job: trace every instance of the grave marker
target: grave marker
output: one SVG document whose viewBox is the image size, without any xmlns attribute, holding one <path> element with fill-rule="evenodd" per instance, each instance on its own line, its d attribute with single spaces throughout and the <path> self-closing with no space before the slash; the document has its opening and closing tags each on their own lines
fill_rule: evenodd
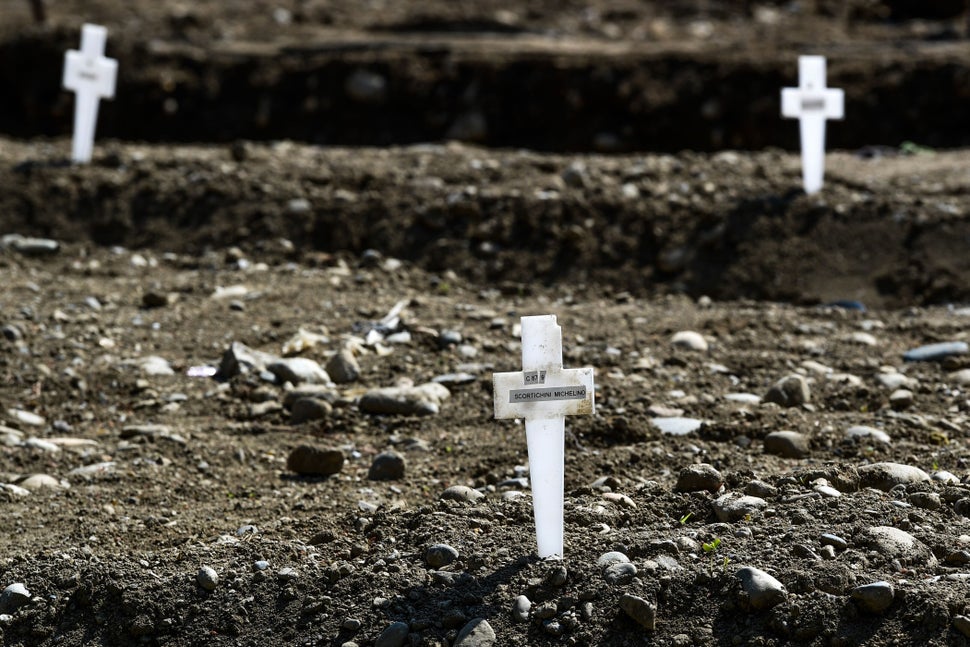
<svg viewBox="0 0 970 647">
<path fill-rule="evenodd" d="M 118 62 L 103 55 L 108 31 L 105 27 L 91 24 L 84 24 L 82 28 L 81 49 L 66 51 L 63 78 L 63 87 L 76 93 L 72 149 L 72 161 L 79 163 L 88 163 L 91 159 L 100 98 L 114 98 Z"/>
<path fill-rule="evenodd" d="M 562 359 L 562 333 L 554 315 L 521 317 L 522 371 L 493 374 L 494 411 L 496 419 L 517 418 L 525 419 L 538 552 L 540 558 L 563 555 L 564 427 L 565 415 L 588 415 L 594 412 L 593 368 L 564 369 Z"/>
<path fill-rule="evenodd" d="M 804 191 L 809 195 L 818 192 L 823 185 L 826 119 L 842 119 L 844 115 L 844 92 L 840 89 L 826 88 L 826 59 L 822 56 L 799 56 L 799 88 L 782 88 L 782 116 L 789 118 L 798 118 L 800 122 L 802 167 Z"/>
</svg>

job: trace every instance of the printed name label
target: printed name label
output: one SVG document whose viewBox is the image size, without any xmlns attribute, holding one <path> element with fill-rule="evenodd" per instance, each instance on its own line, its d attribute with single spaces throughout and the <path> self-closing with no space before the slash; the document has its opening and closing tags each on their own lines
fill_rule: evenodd
<svg viewBox="0 0 970 647">
<path fill-rule="evenodd" d="M 801 103 L 802 110 L 823 110 L 825 107 L 825 99 L 803 99 Z"/>
<path fill-rule="evenodd" d="M 537 401 L 576 400 L 584 400 L 587 396 L 587 390 L 585 386 L 574 386 L 570 387 L 552 387 L 510 390 L 509 403 Z"/>
</svg>

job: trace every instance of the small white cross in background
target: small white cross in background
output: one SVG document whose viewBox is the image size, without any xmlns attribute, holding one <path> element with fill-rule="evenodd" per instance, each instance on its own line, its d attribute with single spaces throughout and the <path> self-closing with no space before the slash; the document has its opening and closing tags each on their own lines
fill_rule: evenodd
<svg viewBox="0 0 970 647">
<path fill-rule="evenodd" d="M 91 160 L 100 98 L 113 98 L 117 73 L 117 61 L 104 56 L 107 31 L 106 27 L 85 23 L 82 28 L 81 50 L 66 51 L 63 78 L 63 87 L 76 93 L 72 152 L 72 161 L 85 164 Z"/>
<path fill-rule="evenodd" d="M 824 173 L 825 133 L 825 123 L 827 119 L 842 119 L 844 115 L 844 92 L 840 89 L 826 88 L 826 59 L 822 56 L 799 56 L 799 88 L 782 88 L 782 116 L 789 118 L 796 118 L 800 119 L 801 149 L 804 191 L 809 194 L 817 193 L 822 188 Z"/>
<path fill-rule="evenodd" d="M 495 418 L 525 418 L 538 551 L 540 558 L 563 554 L 564 454 L 564 416 L 594 413 L 593 368 L 564 369 L 562 359 L 562 333 L 554 315 L 521 317 L 522 360 L 523 372 L 493 373 L 493 386 Z"/>
</svg>

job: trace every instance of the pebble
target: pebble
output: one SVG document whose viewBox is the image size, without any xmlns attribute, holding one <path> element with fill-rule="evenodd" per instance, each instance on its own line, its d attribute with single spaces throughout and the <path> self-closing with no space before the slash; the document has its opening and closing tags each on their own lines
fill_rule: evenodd
<svg viewBox="0 0 970 647">
<path fill-rule="evenodd" d="M 871 334 L 866 332 L 857 331 L 850 334 L 849 340 L 854 343 L 867 346 L 876 346 L 878 343 L 877 339 Z"/>
<path fill-rule="evenodd" d="M 288 382 L 295 385 L 304 383 L 311 384 L 328 384 L 332 382 L 326 371 L 314 360 L 302 357 L 293 357 L 289 358 L 280 358 L 266 365 L 266 369 L 274 375 L 279 383 L 284 383 Z"/>
<path fill-rule="evenodd" d="M 857 425 L 848 428 L 845 433 L 845 437 L 851 439 L 865 439 L 886 444 L 891 444 L 891 437 L 885 432 L 879 429 L 873 427 L 862 425 Z"/>
<path fill-rule="evenodd" d="M 970 348 L 966 342 L 955 341 L 930 344 L 911 349 L 904 353 L 903 359 L 910 362 L 927 361 L 933 361 L 940 360 L 953 355 L 962 354 L 966 354 Z"/>
<path fill-rule="evenodd" d="M 368 471 L 368 479 L 378 481 L 398 480 L 404 477 L 406 466 L 406 460 L 404 456 L 394 451 L 390 450 L 378 454 L 374 459 Z"/>
<path fill-rule="evenodd" d="M 755 405 L 760 404 L 762 398 L 755 394 L 743 392 L 732 392 L 724 395 L 724 399 L 728 401 L 743 404 Z"/>
<path fill-rule="evenodd" d="M 762 570 L 752 567 L 745 567 L 738 570 L 735 575 L 740 579 L 742 588 L 747 598 L 747 605 L 753 610 L 764 610 L 783 602 L 787 599 L 787 592 L 784 586 L 775 578 Z"/>
<path fill-rule="evenodd" d="M 438 345 L 442 348 L 447 348 L 450 346 L 455 346 L 462 343 L 463 339 L 462 335 L 460 332 L 452 330 L 444 330 L 439 334 L 438 341 Z"/>
<path fill-rule="evenodd" d="M 31 596 L 29 591 L 23 583 L 16 582 L 7 586 L 0 594 L 0 612 L 6 613 L 15 611 L 28 602 Z"/>
<path fill-rule="evenodd" d="M 66 483 L 60 481 L 54 477 L 46 474 L 33 474 L 20 481 L 16 484 L 27 490 L 34 492 L 46 489 L 58 490 L 66 488 Z"/>
<path fill-rule="evenodd" d="M 451 564 L 459 558 L 459 551 L 447 544 L 436 544 L 429 547 L 425 552 L 424 558 L 426 563 L 433 568 L 438 569 Z"/>
<path fill-rule="evenodd" d="M 131 360 L 125 363 L 134 367 L 143 374 L 150 377 L 161 376 L 174 376 L 175 372 L 168 360 L 160 356 L 152 355 Z"/>
<path fill-rule="evenodd" d="M 199 570 L 196 576 L 197 583 L 204 589 L 208 591 L 212 591 L 217 587 L 219 579 L 217 572 L 212 568 L 208 566 L 202 566 Z"/>
<path fill-rule="evenodd" d="M 295 569 L 291 567 L 284 567 L 278 571 L 277 575 L 277 579 L 282 582 L 286 582 L 293 581 L 299 579 L 299 572 Z"/>
<path fill-rule="evenodd" d="M 409 632 L 409 627 L 407 623 L 398 621 L 391 623 L 383 630 L 374 643 L 374 647 L 402 647 L 407 639 Z"/>
<path fill-rule="evenodd" d="M 624 563 L 616 563 L 609 566 L 603 571 L 604 580 L 611 585 L 622 585 L 629 584 L 637 574 L 638 570 L 634 564 L 626 562 Z"/>
<path fill-rule="evenodd" d="M 759 511 L 767 506 L 767 502 L 762 498 L 740 494 L 733 492 L 721 496 L 712 503 L 714 511 L 719 521 L 727 523 L 738 521 L 755 512 Z"/>
<path fill-rule="evenodd" d="M 514 599 L 511 612 L 512 618 L 514 622 L 522 623 L 528 621 L 532 604 L 528 597 L 524 595 L 519 595 Z"/>
<path fill-rule="evenodd" d="M 471 620 L 462 628 L 454 642 L 452 647 L 490 647 L 496 643 L 496 633 L 485 618 L 475 618 Z"/>
<path fill-rule="evenodd" d="M 275 355 L 253 349 L 239 342 L 233 342 L 223 354 L 216 375 L 224 379 L 229 379 L 237 375 L 253 372 L 258 373 L 266 368 L 268 364 L 276 362 L 279 358 Z"/>
<path fill-rule="evenodd" d="M 848 542 L 841 537 L 832 533 L 824 533 L 820 535 L 820 542 L 824 545 L 831 546 L 837 550 L 842 551 L 848 549 Z"/>
<path fill-rule="evenodd" d="M 597 560 L 596 564 L 601 569 L 605 569 L 615 564 L 628 563 L 630 562 L 629 558 L 624 553 L 617 551 L 611 551 L 601 555 Z"/>
<path fill-rule="evenodd" d="M 704 337 L 699 333 L 694 331 L 687 330 L 677 332 L 672 336 L 671 341 L 672 345 L 689 350 L 701 352 L 706 352 L 709 347 L 708 343 Z"/>
<path fill-rule="evenodd" d="M 706 491 L 715 492 L 720 488 L 724 481 L 722 475 L 712 466 L 703 462 L 702 464 L 694 464 L 684 468 L 680 471 L 675 488 L 677 491 L 684 492 Z"/>
<path fill-rule="evenodd" d="M 803 376 L 796 374 L 792 374 L 781 379 L 770 388 L 764 397 L 764 401 L 777 404 L 783 407 L 795 407 L 800 406 L 810 401 L 811 394 L 809 385 L 807 381 Z"/>
<path fill-rule="evenodd" d="M 908 495 L 909 502 L 915 506 L 927 510 L 938 510 L 942 505 L 941 496 L 935 492 L 913 492 Z"/>
<path fill-rule="evenodd" d="M 441 384 L 430 382 L 419 386 L 393 387 L 371 390 L 364 394 L 358 402 L 358 408 L 365 413 L 389 415 L 430 415 L 437 414 L 443 401 L 450 397 L 450 393 L 446 387 Z"/>
<path fill-rule="evenodd" d="M 965 385 L 970 384 L 970 368 L 966 368 L 948 374 L 947 378 L 960 385 Z"/>
<path fill-rule="evenodd" d="M 360 373 L 360 367 L 352 351 L 348 348 L 344 348 L 337 352 L 327 363 L 325 367 L 326 372 L 334 382 L 340 384 L 353 382 L 359 379 Z"/>
<path fill-rule="evenodd" d="M 778 489 L 774 486 L 761 480 L 752 480 L 745 485 L 744 493 L 751 496 L 762 498 L 775 497 L 778 493 Z"/>
<path fill-rule="evenodd" d="M 662 433 L 675 436 L 683 436 L 697 430 L 702 426 L 703 422 L 697 419 L 680 417 L 657 417 L 651 419 L 652 424 L 658 428 Z"/>
<path fill-rule="evenodd" d="M 970 617 L 963 615 L 956 615 L 953 619 L 953 627 L 966 637 L 970 638 Z"/>
<path fill-rule="evenodd" d="M 886 389 L 894 390 L 899 388 L 906 387 L 912 388 L 916 386 L 917 382 L 916 380 L 898 372 L 891 372 L 889 373 L 881 373 L 876 376 L 876 380 Z"/>
<path fill-rule="evenodd" d="M 889 399 L 889 403 L 892 409 L 897 410 L 903 410 L 909 408 L 914 402 L 914 396 L 913 392 L 907 389 L 897 389 L 890 394 Z"/>
<path fill-rule="evenodd" d="M 455 485 L 445 489 L 439 497 L 443 500 L 449 500 L 463 502 L 475 502 L 486 497 L 483 493 L 467 486 L 461 485 Z"/>
<path fill-rule="evenodd" d="M 291 409 L 296 402 L 303 398 L 311 398 L 326 401 L 331 404 L 337 400 L 337 394 L 332 386 L 313 384 L 302 384 L 285 391 L 282 401 L 284 406 Z M 269 398 L 275 397 L 273 389 L 269 388 L 267 390 Z"/>
<path fill-rule="evenodd" d="M 882 462 L 858 467 L 860 486 L 865 487 L 870 487 L 885 491 L 889 490 L 898 485 L 915 483 L 930 480 L 929 475 L 920 468 L 892 462 Z"/>
<path fill-rule="evenodd" d="M 432 378 L 432 382 L 441 384 L 447 387 L 452 386 L 463 386 L 474 382 L 478 379 L 476 375 L 466 372 L 457 372 L 455 373 L 451 373 L 439 375 Z"/>
<path fill-rule="evenodd" d="M 886 610 L 893 602 L 895 593 L 893 587 L 889 582 L 883 581 L 880 581 L 857 587 L 852 590 L 851 595 L 852 599 L 864 609 L 872 613 L 879 614 Z"/>
<path fill-rule="evenodd" d="M 311 397 L 303 397 L 292 402 L 290 414 L 290 424 L 297 425 L 327 418 L 332 412 L 333 408 L 331 404 L 325 400 Z"/>
<path fill-rule="evenodd" d="M 0 248 L 8 248 L 26 256 L 39 256 L 55 254 L 60 249 L 60 245 L 58 241 L 51 239 L 32 237 L 26 237 L 15 233 L 4 235 L 0 240 Z"/>
<path fill-rule="evenodd" d="M 805 458 L 810 452 L 810 446 L 809 439 L 806 435 L 796 431 L 778 431 L 767 434 L 764 440 L 764 452 L 776 455 L 786 458 Z"/>
<path fill-rule="evenodd" d="M 656 623 L 656 614 L 657 610 L 656 605 L 640 597 L 629 594 L 624 594 L 621 598 L 619 604 L 620 608 L 632 619 L 646 629 L 651 631 L 655 629 Z"/>
<path fill-rule="evenodd" d="M 869 548 L 883 554 L 887 558 L 900 560 L 901 563 L 936 565 L 937 560 L 927 547 L 906 531 L 890 526 L 875 526 L 864 531 L 863 536 Z"/>
<path fill-rule="evenodd" d="M 43 427 L 46 423 L 45 418 L 37 414 L 28 411 L 12 408 L 7 410 L 8 416 L 14 421 L 24 425 L 30 426 Z"/>
<path fill-rule="evenodd" d="M 300 475 L 317 475 L 324 476 L 339 473 L 343 467 L 345 458 L 342 451 L 335 449 L 323 449 L 307 445 L 300 445 L 292 450 L 287 459 L 287 469 Z"/>
</svg>

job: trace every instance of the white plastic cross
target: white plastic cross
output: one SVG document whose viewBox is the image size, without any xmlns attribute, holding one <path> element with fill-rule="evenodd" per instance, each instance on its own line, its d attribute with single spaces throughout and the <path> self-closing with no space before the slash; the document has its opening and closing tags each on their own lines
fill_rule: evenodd
<svg viewBox="0 0 970 647">
<path fill-rule="evenodd" d="M 75 92 L 74 132 L 72 146 L 72 161 L 85 164 L 91 160 L 100 98 L 113 98 L 117 73 L 117 61 L 104 56 L 107 31 L 106 27 L 85 23 L 82 28 L 81 50 L 66 51 L 63 78 L 64 88 Z"/>
<path fill-rule="evenodd" d="M 522 362 L 523 372 L 493 373 L 493 385 L 495 418 L 525 418 L 538 551 L 540 558 L 563 555 L 564 449 L 564 415 L 593 414 L 595 406 L 592 368 L 564 369 L 562 363 L 562 334 L 555 315 L 521 317 Z"/>
<path fill-rule="evenodd" d="M 824 173 L 825 125 L 826 119 L 842 119 L 844 115 L 844 92 L 840 89 L 826 88 L 826 59 L 822 56 L 799 56 L 799 88 L 782 88 L 782 116 L 789 118 L 799 118 L 800 124 L 802 165 L 804 190 L 808 194 L 816 193 L 822 188 Z"/>
</svg>

